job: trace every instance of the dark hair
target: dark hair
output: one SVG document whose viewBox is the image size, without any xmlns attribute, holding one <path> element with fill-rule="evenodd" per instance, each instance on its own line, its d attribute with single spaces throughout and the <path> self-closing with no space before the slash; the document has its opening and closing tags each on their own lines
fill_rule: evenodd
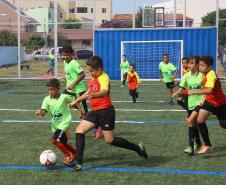
<svg viewBox="0 0 226 185">
<path fill-rule="evenodd" d="M 133 66 L 133 68 L 135 68 L 135 64 L 129 64 L 129 66 Z"/>
<path fill-rule="evenodd" d="M 198 65 L 200 60 L 200 57 L 198 56 L 191 56 L 191 60 L 194 60 L 196 65 Z"/>
<path fill-rule="evenodd" d="M 191 59 L 188 57 L 183 57 L 182 60 L 186 60 L 187 62 Z"/>
<path fill-rule="evenodd" d="M 99 68 L 103 69 L 103 63 L 102 59 L 98 56 L 94 56 L 90 57 L 86 63 L 86 65 L 92 67 L 94 69 L 98 69 Z"/>
<path fill-rule="evenodd" d="M 47 83 L 47 87 L 55 87 L 59 88 L 60 86 L 59 80 L 55 78 L 50 79 Z"/>
<path fill-rule="evenodd" d="M 204 56 L 202 57 L 201 57 L 199 61 L 202 61 L 209 66 L 212 65 L 213 65 L 213 58 L 210 56 Z"/>
<path fill-rule="evenodd" d="M 124 56 L 126 59 L 126 55 L 125 54 L 121 55 Z"/>
<path fill-rule="evenodd" d="M 70 54 L 73 54 L 74 52 L 74 51 L 71 45 L 65 45 L 64 47 L 63 45 L 62 52 Z"/>
<path fill-rule="evenodd" d="M 163 57 L 166 56 L 169 58 L 169 54 L 163 54 Z"/>
</svg>

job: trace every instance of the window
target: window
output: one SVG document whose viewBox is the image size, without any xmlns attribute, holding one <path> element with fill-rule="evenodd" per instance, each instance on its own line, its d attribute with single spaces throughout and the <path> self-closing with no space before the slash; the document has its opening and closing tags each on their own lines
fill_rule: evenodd
<svg viewBox="0 0 226 185">
<path fill-rule="evenodd" d="M 93 13 L 93 8 L 91 8 L 91 13 Z"/>
<path fill-rule="evenodd" d="M 63 18 L 63 13 L 60 13 L 59 16 L 61 18 Z"/>
<path fill-rule="evenodd" d="M 106 22 L 108 21 L 104 19 L 102 19 L 102 20 L 102 24 Z"/>
<path fill-rule="evenodd" d="M 87 13 L 88 12 L 88 8 L 86 7 L 77 7 L 77 13 Z"/>
<path fill-rule="evenodd" d="M 74 8 L 70 8 L 72 9 L 69 9 L 69 13 L 75 13 L 75 9 Z"/>
<path fill-rule="evenodd" d="M 107 9 L 106 8 L 102 8 L 102 13 L 106 13 L 107 11 Z"/>
<path fill-rule="evenodd" d="M 82 46 L 91 46 L 91 40 L 82 40 Z"/>
</svg>

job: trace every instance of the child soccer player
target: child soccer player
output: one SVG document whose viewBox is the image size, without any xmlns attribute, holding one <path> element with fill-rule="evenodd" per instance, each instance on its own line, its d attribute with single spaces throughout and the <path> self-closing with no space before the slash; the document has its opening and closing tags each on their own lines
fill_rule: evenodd
<svg viewBox="0 0 226 185">
<path fill-rule="evenodd" d="M 77 60 L 75 60 L 74 56 L 74 52 L 72 47 L 69 45 L 67 45 L 62 48 L 62 58 L 64 61 L 64 69 L 66 77 L 66 81 L 67 85 L 65 90 L 63 93 L 74 96 L 75 98 L 79 97 L 83 94 L 84 94 L 86 89 L 84 83 L 81 81 L 85 78 L 85 74 L 84 71 Z M 81 118 L 88 112 L 88 109 L 87 104 L 85 99 L 78 104 Z M 96 128 L 94 132 L 94 138 L 96 139 L 100 138 L 102 134 L 102 130 L 97 128 Z"/>
<path fill-rule="evenodd" d="M 67 142 L 67 138 L 66 131 L 68 130 L 71 123 L 71 113 L 69 109 L 67 108 L 68 104 L 72 102 L 74 99 L 70 96 L 63 94 L 60 93 L 60 84 L 58 80 L 53 78 L 49 80 L 47 84 L 49 96 L 46 96 L 42 104 L 41 109 L 40 109 L 36 112 L 36 116 L 41 116 L 43 117 L 48 111 L 51 115 L 52 119 L 51 129 L 52 127 L 52 133 L 54 133 L 52 138 L 52 142 L 56 147 L 62 151 L 65 156 L 63 163 L 66 164 L 73 160 L 75 158 L 76 154 L 76 150 L 68 143 Z"/>
<path fill-rule="evenodd" d="M 122 60 L 120 66 L 121 71 L 122 69 L 123 77 L 123 83 L 121 87 L 125 87 L 125 83 L 127 78 L 127 75 L 129 71 L 129 62 L 127 60 L 125 55 L 122 55 Z"/>
<path fill-rule="evenodd" d="M 197 148 L 201 148 L 201 141 L 199 135 L 199 131 L 197 125 L 197 118 L 200 107 L 200 101 L 201 103 L 204 97 L 203 95 L 190 95 L 188 98 L 188 117 L 187 122 L 189 129 L 188 136 L 189 134 L 189 147 L 184 150 L 184 152 L 191 156 L 195 155 L 194 154 L 194 150 Z M 192 56 L 189 65 L 190 72 L 187 73 L 183 76 L 179 85 L 179 90 L 174 93 L 173 96 L 174 97 L 182 93 L 182 89 L 194 90 L 201 89 L 202 89 L 202 74 L 199 70 L 199 57 L 195 56 Z"/>
<path fill-rule="evenodd" d="M 171 98 L 169 104 L 172 105 L 173 103 L 172 95 L 173 93 L 173 88 L 175 87 L 174 83 L 174 79 L 175 79 L 178 73 L 178 69 L 171 63 L 169 61 L 169 55 L 167 54 L 163 54 L 163 60 L 164 61 L 160 62 L 159 66 L 160 74 L 160 82 L 163 77 L 164 84 L 165 83 L 167 88 L 169 92 L 169 97 Z M 174 72 L 174 75 L 171 73 Z"/>
<path fill-rule="evenodd" d="M 189 90 L 188 93 L 190 95 L 196 95 L 201 94 L 205 95 L 205 100 L 200 110 L 198 115 L 197 122 L 199 125 L 200 133 L 205 136 L 203 137 L 208 137 L 208 131 L 206 125 L 204 124 L 210 115 L 212 114 L 216 115 L 220 125 L 222 128 L 226 129 L 226 97 L 222 90 L 220 81 L 218 77 L 214 71 L 212 69 L 213 64 L 213 60 L 211 56 L 204 56 L 200 58 L 200 63 L 199 68 L 200 70 L 203 74 L 203 86 L 204 88 L 200 90 Z M 198 152 L 201 153 L 207 153 L 211 148 L 211 146 L 205 146 Z"/>
<path fill-rule="evenodd" d="M 182 89 L 181 92 L 181 93 L 178 98 L 177 101 L 178 104 L 186 110 L 188 111 L 188 102 L 187 87 L 186 89 Z M 189 72 L 188 65 L 189 65 L 189 61 L 190 59 L 186 57 L 182 58 L 182 66 L 183 68 L 182 72 L 182 76 L 183 76 L 187 73 Z"/>
<path fill-rule="evenodd" d="M 115 110 L 112 104 L 110 96 L 110 81 L 108 76 L 103 70 L 103 63 L 101 58 L 97 56 L 92 56 L 87 62 L 87 68 L 90 73 L 92 77 L 88 84 L 88 91 L 80 97 L 75 100 L 75 101 L 68 105 L 71 108 L 78 103 L 84 99 L 89 98 L 92 110 L 87 113 L 84 118 L 76 128 L 76 148 L 77 152 L 76 161 L 72 161 L 67 165 L 77 170 L 81 170 L 83 162 L 83 153 L 85 145 L 85 134 L 97 125 L 102 128 L 104 137 L 107 144 L 118 147 L 134 151 L 141 157 L 148 158 L 145 148 L 142 144 L 138 145 L 130 142 L 123 138 L 114 136 L 115 118 Z"/>
<path fill-rule="evenodd" d="M 140 82 L 140 79 L 137 73 L 134 68 L 135 68 L 135 65 L 134 64 L 130 64 L 129 69 L 130 70 L 127 76 L 128 85 L 129 91 L 129 95 L 131 95 L 133 99 L 133 103 L 136 103 L 136 98 L 138 98 L 138 91 L 137 93 L 138 86 Z"/>
</svg>

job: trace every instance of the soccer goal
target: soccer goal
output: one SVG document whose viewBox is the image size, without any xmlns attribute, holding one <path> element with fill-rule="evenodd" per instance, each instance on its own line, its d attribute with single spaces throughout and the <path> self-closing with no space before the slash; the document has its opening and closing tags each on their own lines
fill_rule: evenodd
<svg viewBox="0 0 226 185">
<path fill-rule="evenodd" d="M 181 60 L 183 56 L 183 40 L 159 40 L 157 41 L 122 41 L 121 44 L 121 55 L 126 55 L 127 60 L 131 64 L 135 64 L 135 68 L 139 75 L 142 80 L 159 80 L 159 64 L 162 60 L 163 53 L 164 54 L 169 54 L 169 59 L 180 71 L 181 69 Z M 122 80 L 122 76 L 121 74 L 121 78 Z"/>
</svg>

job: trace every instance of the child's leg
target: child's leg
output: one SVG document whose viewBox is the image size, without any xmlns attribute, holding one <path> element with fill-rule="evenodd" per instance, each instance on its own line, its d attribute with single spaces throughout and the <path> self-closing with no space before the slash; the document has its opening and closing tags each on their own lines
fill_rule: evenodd
<svg viewBox="0 0 226 185">
<path fill-rule="evenodd" d="M 68 150 L 65 145 L 67 142 L 67 137 L 65 132 L 61 130 L 58 129 L 54 134 L 53 139 L 52 137 L 52 142 L 57 148 L 63 152 L 66 157 L 70 157 L 71 155 L 71 154 Z"/>
<path fill-rule="evenodd" d="M 83 120 L 82 120 L 78 126 L 77 126 L 75 134 L 76 135 L 76 139 L 75 144 L 76 142 L 76 148 L 77 154 L 76 159 L 79 164 L 82 164 L 83 162 L 83 153 L 85 146 L 85 134 L 95 127 L 95 124 L 89 121 Z"/>
<path fill-rule="evenodd" d="M 212 113 L 210 113 L 207 111 L 203 109 L 200 109 L 197 120 L 198 128 L 199 126 L 200 133 L 206 146 L 211 146 L 211 143 L 209 138 L 208 129 L 205 122 L 206 122 L 206 121 L 211 114 Z"/>
</svg>

